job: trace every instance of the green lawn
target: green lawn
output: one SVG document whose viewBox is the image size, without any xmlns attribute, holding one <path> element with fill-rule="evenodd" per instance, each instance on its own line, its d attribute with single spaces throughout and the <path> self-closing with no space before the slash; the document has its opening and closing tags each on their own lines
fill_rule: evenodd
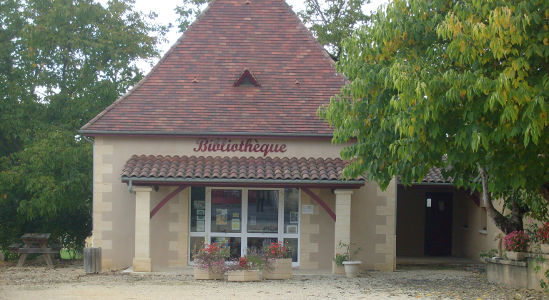
<svg viewBox="0 0 549 300">
<path fill-rule="evenodd" d="M 60 251 L 60 255 L 61 259 L 66 259 L 64 260 L 73 259 L 82 259 L 82 253 L 74 250 L 62 249 Z"/>
</svg>

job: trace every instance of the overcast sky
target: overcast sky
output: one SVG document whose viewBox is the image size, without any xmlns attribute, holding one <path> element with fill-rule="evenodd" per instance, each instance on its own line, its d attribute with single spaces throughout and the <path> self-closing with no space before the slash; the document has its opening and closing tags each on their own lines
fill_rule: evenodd
<svg viewBox="0 0 549 300">
<path fill-rule="evenodd" d="M 175 11 L 176 6 L 181 4 L 182 0 L 135 0 L 135 7 L 139 10 L 146 13 L 153 11 L 157 13 L 158 15 L 157 21 L 165 25 L 170 23 L 174 25 L 166 37 L 169 41 L 161 45 L 161 56 L 172 46 L 181 34 L 178 30 L 177 25 L 177 15 Z M 387 0 L 371 0 L 371 3 L 364 7 L 364 11 L 371 11 L 376 10 L 378 6 L 387 2 Z M 298 11 L 304 8 L 303 0 L 286 0 L 295 11 Z M 148 71 L 150 68 L 149 64 L 155 64 L 158 58 L 153 61 L 146 63 L 140 64 L 140 66 L 144 71 Z M 108 0 L 99 0 L 99 2 L 105 4 Z"/>
</svg>

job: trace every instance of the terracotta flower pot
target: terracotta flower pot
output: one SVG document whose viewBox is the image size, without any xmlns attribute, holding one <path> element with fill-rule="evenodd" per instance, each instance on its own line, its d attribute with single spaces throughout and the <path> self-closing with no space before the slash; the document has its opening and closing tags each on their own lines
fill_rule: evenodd
<svg viewBox="0 0 549 300">
<path fill-rule="evenodd" d="M 242 282 L 251 281 L 260 281 L 260 274 L 259 270 L 238 270 L 236 271 L 229 271 L 228 274 L 228 281 Z"/>
<path fill-rule="evenodd" d="M 291 278 L 292 268 L 292 262 L 291 258 L 287 258 L 283 259 L 274 259 L 270 261 L 269 267 L 263 270 L 263 278 L 266 279 L 278 280 Z"/>
<path fill-rule="evenodd" d="M 507 258 L 510 260 L 520 261 L 525 260 L 526 256 L 526 254 L 525 252 L 521 252 L 507 251 L 506 254 Z"/>
<path fill-rule="evenodd" d="M 194 268 L 194 278 L 197 280 L 224 280 L 224 274 L 220 272 L 215 272 L 211 270 L 207 269 L 203 269 L 195 267 Z"/>
<path fill-rule="evenodd" d="M 549 254 L 549 244 L 544 244 L 546 243 L 540 245 L 541 251 L 541 253 L 545 254 Z"/>
</svg>

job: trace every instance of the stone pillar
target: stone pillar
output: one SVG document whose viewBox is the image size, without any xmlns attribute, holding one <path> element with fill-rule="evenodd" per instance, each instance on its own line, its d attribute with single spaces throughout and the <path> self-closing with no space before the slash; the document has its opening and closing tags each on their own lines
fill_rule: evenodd
<svg viewBox="0 0 549 300">
<path fill-rule="evenodd" d="M 135 252 L 133 262 L 133 271 L 138 272 L 152 272 L 152 267 L 150 255 L 150 218 L 151 196 L 152 188 L 147 186 L 144 187 L 134 187 L 133 189 L 136 195 L 135 226 Z"/>
<path fill-rule="evenodd" d="M 336 196 L 335 203 L 335 211 L 336 217 L 335 226 L 334 253 L 343 253 L 344 249 L 339 248 L 339 243 L 342 242 L 348 244 L 350 243 L 351 205 L 351 196 L 354 190 L 335 190 L 334 192 Z M 335 274 L 342 272 L 341 268 L 338 268 L 333 262 L 332 267 L 332 272 Z"/>
</svg>

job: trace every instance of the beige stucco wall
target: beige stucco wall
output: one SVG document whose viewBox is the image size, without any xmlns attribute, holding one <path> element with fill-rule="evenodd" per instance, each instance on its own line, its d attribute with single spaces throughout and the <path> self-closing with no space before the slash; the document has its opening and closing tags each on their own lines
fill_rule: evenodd
<svg viewBox="0 0 549 300">
<path fill-rule="evenodd" d="M 461 189 L 457 190 L 451 187 L 423 187 L 419 186 L 409 187 L 398 186 L 397 225 L 397 239 L 396 248 L 398 256 L 424 256 L 425 226 L 425 194 L 429 192 L 447 192 L 453 194 L 452 240 L 452 256 L 469 258 L 476 260 L 480 260 L 479 253 L 493 248 L 497 248 L 497 243 L 494 239 L 495 235 L 500 232 L 495 225 L 492 220 L 483 213 L 484 208 L 477 206 L 472 200 L 468 198 L 465 191 Z M 484 222 L 487 226 L 486 232 L 482 231 Z"/>
<path fill-rule="evenodd" d="M 163 155 L 262 156 L 262 153 L 229 153 L 223 152 L 205 153 L 192 151 L 197 146 L 196 139 L 182 138 L 96 137 L 94 144 L 93 247 L 103 247 L 102 262 L 104 270 L 125 268 L 131 266 L 134 254 L 135 202 L 135 195 L 129 192 L 128 186 L 120 181 L 120 175 L 127 160 L 133 155 Z M 389 270 L 394 269 L 395 253 L 395 189 L 393 184 L 385 191 L 381 191 L 376 183 L 369 183 L 352 194 L 351 233 L 351 241 L 358 244 L 362 249 L 357 258 L 363 261 L 363 267 L 368 269 Z M 186 266 L 187 260 L 189 190 L 185 189 L 163 207 L 151 220 L 151 258 L 154 271 Z M 313 204 L 315 208 L 314 215 L 301 215 L 300 244 L 300 267 L 306 269 L 330 269 L 334 252 L 334 222 L 321 206 L 302 192 L 301 197 L 302 204 Z M 288 150 L 284 153 L 271 153 L 270 157 L 338 157 L 343 146 L 331 144 L 329 140 L 311 140 L 299 139 L 277 140 L 259 140 L 263 143 L 285 143 Z M 323 199 L 333 211 L 335 207 L 335 196 L 331 189 L 313 189 L 313 192 Z M 151 191 L 151 209 L 172 191 L 174 187 L 161 187 L 158 191 Z"/>
</svg>

